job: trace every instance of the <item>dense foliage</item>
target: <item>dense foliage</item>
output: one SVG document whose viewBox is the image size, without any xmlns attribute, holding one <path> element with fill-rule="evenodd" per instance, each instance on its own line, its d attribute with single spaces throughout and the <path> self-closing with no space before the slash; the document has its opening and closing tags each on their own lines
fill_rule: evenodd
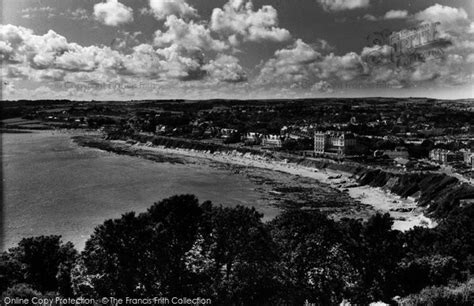
<svg viewBox="0 0 474 306">
<path fill-rule="evenodd" d="M 377 214 L 364 223 L 347 218 L 337 222 L 316 211 L 291 210 L 284 212 L 269 223 L 262 223 L 262 215 L 252 208 L 242 207 L 226 208 L 207 202 L 200 203 L 193 195 L 179 195 L 160 201 L 141 214 L 127 213 L 118 219 L 108 220 L 96 228 L 80 255 L 75 251 L 71 243 L 62 243 L 59 236 L 24 238 L 18 246 L 0 255 L 0 288 L 4 296 L 19 297 L 58 295 L 66 297 L 97 297 L 110 296 L 121 297 L 182 296 L 211 298 L 215 305 L 302 305 L 307 301 L 321 305 L 339 304 L 343 300 L 362 305 L 377 301 L 394 302 L 393 298 L 406 305 L 471 305 L 474 300 L 473 272 L 474 268 L 474 210 L 473 206 L 460 208 L 454 211 L 434 229 L 416 228 L 404 233 L 392 229 L 392 220 L 388 214 Z"/>
</svg>

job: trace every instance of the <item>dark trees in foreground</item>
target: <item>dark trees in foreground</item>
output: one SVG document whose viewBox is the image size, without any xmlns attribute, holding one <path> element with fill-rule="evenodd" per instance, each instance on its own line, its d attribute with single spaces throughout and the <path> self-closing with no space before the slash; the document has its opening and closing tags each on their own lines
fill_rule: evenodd
<svg viewBox="0 0 474 306">
<path fill-rule="evenodd" d="M 208 202 L 200 203 L 193 195 L 179 195 L 160 201 L 141 214 L 127 213 L 118 219 L 108 220 L 96 228 L 79 256 L 70 243 L 62 243 L 59 236 L 38 237 L 23 239 L 18 246 L 0 255 L 0 285 L 4 296 L 28 297 L 34 295 L 50 296 L 55 293 L 62 296 L 91 297 L 113 296 L 118 297 L 183 296 L 211 298 L 215 305 L 302 305 L 305 301 L 321 305 L 337 304 L 344 300 L 363 305 L 376 301 L 393 302 L 394 296 L 406 296 L 401 301 L 427 305 L 438 303 L 449 305 L 459 303 L 467 305 L 473 301 L 474 288 L 472 284 L 473 258 L 473 227 L 474 209 L 468 206 L 461 211 L 455 211 L 435 229 L 417 228 L 404 233 L 391 229 L 393 220 L 387 215 L 377 214 L 364 223 L 349 218 L 336 222 L 315 211 L 290 210 L 284 212 L 269 223 L 262 223 L 262 215 L 254 209 L 241 206 L 230 208 L 215 206 Z"/>
<path fill-rule="evenodd" d="M 27 238 L 21 240 L 17 247 L 11 249 L 7 252 L 1 254 L 0 269 L 0 284 L 2 292 L 13 285 L 25 283 L 30 285 L 34 289 L 44 293 L 49 292 L 57 292 L 63 296 L 67 297 L 72 296 L 71 283 L 71 269 L 77 257 L 77 252 L 71 242 L 63 243 L 61 241 L 60 236 L 41 236 L 37 237 Z"/>
<path fill-rule="evenodd" d="M 190 195 L 181 195 L 167 199 L 155 204 L 145 213 L 138 215 L 129 213 L 116 220 L 109 220 L 97 228 L 87 243 L 82 257 L 85 270 L 79 278 L 88 279 L 93 290 L 93 296 L 116 296 L 120 297 L 133 296 L 143 297 L 156 296 L 200 296 L 211 297 L 225 303 L 237 302 L 245 304 L 262 303 L 270 298 L 274 288 L 273 281 L 275 257 L 272 253 L 272 241 L 268 231 L 261 221 L 262 215 L 252 209 L 241 207 L 231 208 L 215 207 L 207 201 L 200 205 L 195 197 Z M 92 292 L 85 291 L 77 294 L 88 294 Z"/>
</svg>

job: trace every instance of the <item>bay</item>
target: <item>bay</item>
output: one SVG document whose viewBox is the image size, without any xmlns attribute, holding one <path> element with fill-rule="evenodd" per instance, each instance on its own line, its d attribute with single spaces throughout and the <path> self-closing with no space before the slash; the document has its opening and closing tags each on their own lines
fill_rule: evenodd
<svg viewBox="0 0 474 306">
<path fill-rule="evenodd" d="M 61 235 L 64 241 L 72 241 L 78 249 L 82 249 L 86 241 L 93 231 L 94 227 L 111 218 L 116 218 L 129 211 L 142 212 L 159 200 L 177 194 L 195 194 L 201 202 L 207 200 L 226 206 L 244 205 L 249 207 L 253 206 L 264 214 L 264 220 L 271 219 L 279 213 L 278 209 L 270 205 L 264 196 L 248 178 L 227 171 L 199 164 L 182 164 L 160 163 L 128 156 L 124 156 L 93 149 L 80 147 L 71 141 L 71 134 L 54 131 L 43 131 L 26 134 L 2 134 L 3 193 L 4 209 L 4 249 L 9 248 L 17 244 L 22 238 L 40 235 Z"/>
</svg>

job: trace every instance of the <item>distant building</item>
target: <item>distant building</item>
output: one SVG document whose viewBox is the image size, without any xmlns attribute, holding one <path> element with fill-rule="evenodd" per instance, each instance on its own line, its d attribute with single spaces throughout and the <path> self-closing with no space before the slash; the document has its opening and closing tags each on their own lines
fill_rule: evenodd
<svg viewBox="0 0 474 306">
<path fill-rule="evenodd" d="M 462 161 L 464 160 L 464 156 L 462 152 L 454 152 L 449 150 L 441 149 L 434 149 L 430 151 L 429 155 L 430 159 L 439 163 L 446 164 L 452 163 L 453 162 Z"/>
<path fill-rule="evenodd" d="M 262 135 L 260 133 L 252 132 L 247 132 L 241 137 L 242 141 L 249 143 L 256 144 L 260 144 L 262 139 Z"/>
<path fill-rule="evenodd" d="M 341 155 L 346 155 L 354 153 L 357 143 L 355 138 L 353 134 L 344 132 L 329 131 L 325 132 L 319 131 L 314 132 L 314 152 L 317 154 L 325 154 L 325 153 Z"/>
<path fill-rule="evenodd" d="M 409 156 L 409 152 L 408 152 L 406 147 L 401 146 L 399 146 L 394 149 L 395 150 L 385 150 L 384 153 L 386 155 L 392 159 L 401 158 L 407 159 Z"/>
<path fill-rule="evenodd" d="M 311 139 L 312 135 L 312 133 L 310 132 L 296 131 L 292 131 L 294 132 L 287 133 L 287 138 L 296 140 L 307 139 Z"/>
<path fill-rule="evenodd" d="M 263 146 L 272 147 L 281 147 L 282 145 L 283 140 L 281 136 L 279 135 L 264 135 L 262 139 L 262 144 Z"/>
<path fill-rule="evenodd" d="M 168 130 L 169 132 L 169 127 L 168 127 L 165 125 L 160 124 L 155 127 L 155 134 L 162 134 L 167 132 Z"/>
<path fill-rule="evenodd" d="M 236 129 L 224 128 L 223 128 L 220 130 L 221 138 L 226 139 L 230 138 L 230 137 L 238 132 Z"/>
<path fill-rule="evenodd" d="M 394 160 L 396 166 L 406 169 L 412 166 L 413 166 L 414 162 L 413 162 L 406 158 L 400 157 L 396 157 Z"/>
<path fill-rule="evenodd" d="M 474 171 L 474 153 L 472 149 L 461 149 L 463 150 L 459 150 L 462 152 L 463 156 L 464 163 L 471 167 Z"/>
</svg>

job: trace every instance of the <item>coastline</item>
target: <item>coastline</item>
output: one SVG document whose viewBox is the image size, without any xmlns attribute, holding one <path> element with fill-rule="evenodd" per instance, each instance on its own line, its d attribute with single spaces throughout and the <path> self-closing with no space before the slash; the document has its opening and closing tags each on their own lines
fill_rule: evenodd
<svg viewBox="0 0 474 306">
<path fill-rule="evenodd" d="M 214 152 L 161 146 L 154 146 L 150 143 L 144 143 L 134 142 L 133 144 L 123 140 L 102 140 L 102 144 L 107 143 L 115 147 L 121 147 L 117 154 L 126 154 L 143 157 L 158 161 L 167 161 L 167 159 L 180 157 L 196 162 L 206 160 L 207 162 L 233 166 L 246 169 L 251 168 L 283 173 L 298 178 L 304 178 L 314 180 L 350 197 L 354 201 L 366 206 L 370 206 L 374 212 L 389 213 L 394 219 L 393 229 L 404 231 L 416 226 L 433 227 L 437 225 L 435 221 L 425 216 L 414 199 L 406 199 L 377 187 L 361 186 L 357 183 L 350 173 L 331 169 L 318 169 L 292 163 L 285 160 L 281 161 L 248 153 L 243 153 L 235 151 L 227 152 L 218 151 Z M 86 142 L 79 145 L 88 146 Z"/>
<path fill-rule="evenodd" d="M 436 222 L 423 215 L 421 210 L 413 199 L 403 199 L 399 196 L 376 187 L 366 186 L 356 186 L 356 182 L 349 173 L 341 171 L 329 169 L 320 170 L 291 163 L 275 161 L 271 159 L 253 155 L 248 153 L 244 154 L 234 151 L 232 153 L 216 152 L 212 153 L 199 151 L 176 148 L 167 148 L 163 146 L 148 146 L 139 143 L 132 146 L 135 148 L 172 155 L 182 155 L 194 158 L 208 159 L 214 162 L 234 164 L 242 166 L 259 168 L 287 173 L 296 176 L 300 176 L 317 180 L 322 183 L 327 184 L 332 188 L 345 192 L 352 198 L 366 205 L 370 205 L 377 211 L 390 213 L 394 219 L 393 229 L 404 231 L 416 226 L 435 227 Z M 113 141 L 124 145 L 125 141 Z"/>
</svg>

